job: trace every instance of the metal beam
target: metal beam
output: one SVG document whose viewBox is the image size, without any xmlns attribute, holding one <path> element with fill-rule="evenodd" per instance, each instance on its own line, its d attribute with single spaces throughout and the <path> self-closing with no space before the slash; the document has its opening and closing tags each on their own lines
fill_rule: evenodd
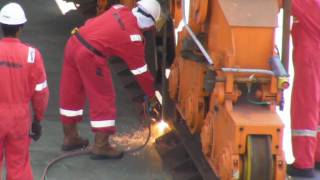
<svg viewBox="0 0 320 180">
<path fill-rule="evenodd" d="M 195 164 L 203 179 L 204 180 L 219 180 L 219 179 L 214 173 L 209 164 L 205 158 L 201 149 L 200 138 L 198 135 L 192 135 L 189 130 L 185 123 L 185 122 L 180 115 L 177 115 L 177 118 L 173 123 L 176 129 L 177 134 L 186 149 L 194 164 Z"/>
<path fill-rule="evenodd" d="M 282 35 L 283 33 L 282 42 L 282 47 L 281 60 L 287 72 L 288 72 L 289 65 L 290 49 L 290 36 L 291 18 L 291 0 L 284 0 L 283 5 L 283 30 Z"/>
</svg>

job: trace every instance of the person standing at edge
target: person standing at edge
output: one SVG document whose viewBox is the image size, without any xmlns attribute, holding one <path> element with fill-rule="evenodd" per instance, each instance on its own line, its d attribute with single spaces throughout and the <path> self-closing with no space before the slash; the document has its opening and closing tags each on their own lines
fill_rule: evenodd
<svg viewBox="0 0 320 180">
<path fill-rule="evenodd" d="M 292 30 L 292 35 L 294 48 L 293 53 L 294 69 L 295 73 L 292 96 L 291 112 L 292 130 L 292 146 L 295 159 L 294 163 L 288 166 L 287 172 L 289 176 L 308 177 L 314 177 L 314 167 L 320 171 L 320 0 L 292 0 L 292 12 L 294 19 Z"/>
<path fill-rule="evenodd" d="M 117 159 L 122 157 L 124 153 L 110 145 L 109 138 L 116 130 L 115 123 L 116 115 L 115 94 L 110 70 L 106 61 L 112 56 L 117 56 L 123 59 L 148 97 L 148 104 L 152 105 L 151 109 L 159 109 L 159 103 L 155 97 L 154 80 L 151 74 L 148 70 L 145 60 L 143 36 L 143 31 L 154 27 L 157 20 L 159 19 L 161 11 L 160 4 L 155 0 L 141 0 L 137 2 L 137 6 L 130 11 L 127 7 L 119 4 L 115 5 L 100 15 L 87 21 L 84 25 L 74 32 L 68 41 L 65 49 L 60 92 L 60 112 L 64 135 L 62 151 L 70 151 L 88 146 L 89 142 L 80 136 L 76 125 L 82 120 L 85 98 L 88 97 L 90 109 L 90 121 L 92 130 L 95 134 L 95 141 L 92 148 L 90 157 L 95 160 L 104 159 Z"/>
<path fill-rule="evenodd" d="M 4 37 L 0 41 L 0 118 L 0 169 L 4 158 L 6 162 L 6 180 L 32 180 L 33 178 L 29 152 L 30 140 L 30 136 L 36 141 L 41 137 L 41 126 L 40 122 L 43 118 L 48 104 L 49 92 L 47 85 L 46 74 L 42 57 L 39 51 L 35 48 L 23 43 L 18 39 L 23 27 L 27 20 L 24 11 L 20 5 L 16 3 L 9 3 L 0 10 L 0 23 Z M 33 111 L 34 118 L 31 125 L 31 111 Z M 30 102 L 33 109 L 30 108 Z M 29 134 L 31 127 L 31 134 Z"/>
</svg>

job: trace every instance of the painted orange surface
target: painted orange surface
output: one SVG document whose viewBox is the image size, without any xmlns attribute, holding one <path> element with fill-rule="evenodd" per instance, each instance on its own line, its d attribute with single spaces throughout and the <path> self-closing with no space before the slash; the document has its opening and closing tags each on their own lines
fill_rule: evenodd
<svg viewBox="0 0 320 180">
<path fill-rule="evenodd" d="M 189 25 L 196 35 L 204 34 L 206 38 L 201 42 L 204 46 L 214 61 L 214 66 L 210 66 L 191 58 L 194 56 L 184 57 L 178 52 L 185 50 L 194 55 L 202 54 L 197 49 L 191 50 L 186 48 L 185 41 L 189 36 L 185 29 L 178 34 L 179 38 L 178 45 L 176 49 L 177 54 L 171 69 L 169 80 L 169 94 L 176 102 L 179 111 L 192 133 L 200 133 L 203 152 L 213 170 L 223 180 L 242 179 L 245 172 L 243 158 L 246 153 L 248 135 L 259 135 L 271 137 L 270 152 L 274 158 L 273 174 L 274 180 L 285 180 L 285 161 L 282 149 L 282 137 L 284 125 L 275 111 L 282 94 L 277 84 L 278 78 L 267 74 L 233 73 L 225 73 L 220 69 L 224 67 L 271 70 L 268 59 L 274 55 L 275 33 L 277 15 L 281 4 L 281 0 L 258 0 L 254 1 L 248 0 L 191 0 Z M 217 79 L 223 79 L 215 84 L 215 88 L 209 93 L 204 91 L 206 73 L 213 69 L 217 72 Z M 267 101 L 269 105 L 262 106 L 246 102 L 247 87 L 251 88 L 253 84 L 257 87 L 253 89 L 257 103 Z M 180 1 L 175 0 L 173 12 L 176 27 L 182 19 Z M 263 83 L 259 83 L 258 79 L 267 79 Z M 240 78 L 246 80 L 240 82 Z M 252 78 L 258 81 L 253 82 Z"/>
</svg>

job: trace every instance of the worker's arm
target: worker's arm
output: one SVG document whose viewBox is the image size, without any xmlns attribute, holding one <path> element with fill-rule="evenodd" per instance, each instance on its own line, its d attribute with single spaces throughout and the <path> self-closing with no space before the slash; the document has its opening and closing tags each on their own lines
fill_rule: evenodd
<svg viewBox="0 0 320 180">
<path fill-rule="evenodd" d="M 46 111 L 48 103 L 49 95 L 49 91 L 47 83 L 47 78 L 45 68 L 44 66 L 42 57 L 40 53 L 36 48 L 35 50 L 35 57 L 33 69 L 33 76 L 34 92 L 31 101 L 34 113 L 34 120 L 39 121 L 43 120 L 45 111 Z"/>
<path fill-rule="evenodd" d="M 131 72 L 132 73 L 142 89 L 149 98 L 154 97 L 155 93 L 154 84 L 154 79 L 152 75 L 148 69 L 145 59 L 144 46 L 143 42 L 133 42 L 128 45 L 128 47 L 121 48 L 119 53 L 121 58 L 125 61 L 129 68 Z"/>
<path fill-rule="evenodd" d="M 154 83 L 154 79 L 152 75 L 148 70 L 146 62 L 144 58 L 145 56 L 144 44 L 140 43 L 142 44 L 142 46 L 138 45 L 139 48 L 135 49 L 134 47 L 135 51 L 130 51 L 123 56 L 124 59 L 128 65 L 130 70 L 147 96 L 145 100 L 145 110 L 147 115 L 151 118 L 155 120 L 159 120 L 161 115 L 161 105 L 155 95 Z"/>
</svg>

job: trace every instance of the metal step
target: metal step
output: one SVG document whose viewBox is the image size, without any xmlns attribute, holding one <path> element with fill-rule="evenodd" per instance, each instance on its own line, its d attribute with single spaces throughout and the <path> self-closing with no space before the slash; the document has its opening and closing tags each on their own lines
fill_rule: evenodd
<svg viewBox="0 0 320 180">
<path fill-rule="evenodd" d="M 184 146 L 179 139 L 178 135 L 173 131 L 170 132 L 156 139 L 155 145 L 156 149 L 161 157 L 166 169 L 167 167 L 172 174 L 174 178 L 174 180 L 202 180 L 201 174 L 200 174 L 192 160 L 188 154 Z"/>
<path fill-rule="evenodd" d="M 176 167 L 172 170 L 172 172 L 174 180 L 202 180 L 202 178 L 200 174 L 196 168 L 196 167 L 192 161 L 193 160 L 189 159 L 188 160 Z"/>
</svg>

